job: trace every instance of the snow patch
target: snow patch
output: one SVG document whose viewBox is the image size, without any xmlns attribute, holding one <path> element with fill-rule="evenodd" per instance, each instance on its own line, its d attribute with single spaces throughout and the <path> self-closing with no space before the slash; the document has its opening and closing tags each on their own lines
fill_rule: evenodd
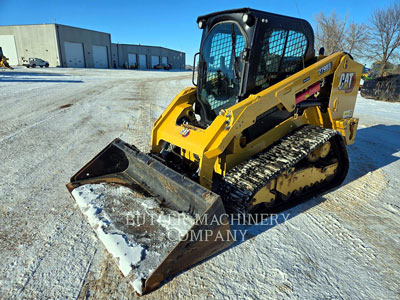
<svg viewBox="0 0 400 300">
<path fill-rule="evenodd" d="M 131 281 L 131 285 L 135 290 L 136 291 L 137 291 L 141 296 L 143 292 L 142 289 L 143 284 L 142 282 L 142 278 L 138 278 L 132 282 Z"/>
<path fill-rule="evenodd" d="M 120 270 L 138 294 L 142 294 L 144 283 L 195 223 L 195 218 L 185 213 L 181 213 L 161 206 L 155 198 L 143 197 L 127 187 L 102 183 L 104 184 L 89 184 L 78 187 L 71 192 L 81 210 L 103 244 L 116 261 Z"/>
<path fill-rule="evenodd" d="M 132 266 L 138 264 L 142 259 L 145 249 L 140 245 L 128 240 L 126 235 L 115 232 L 106 232 L 105 230 L 109 228 L 112 224 L 108 216 L 103 212 L 103 208 L 98 205 L 98 199 L 103 195 L 96 192 L 90 184 L 79 187 L 73 190 L 72 194 L 82 212 L 87 218 L 89 223 L 105 246 L 108 251 L 116 260 L 120 269 L 125 276 L 127 276 L 131 270 Z"/>
</svg>

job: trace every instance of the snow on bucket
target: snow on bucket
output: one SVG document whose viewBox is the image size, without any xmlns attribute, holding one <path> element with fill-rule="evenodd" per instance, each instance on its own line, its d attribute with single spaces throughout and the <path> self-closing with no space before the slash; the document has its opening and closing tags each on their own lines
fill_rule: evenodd
<svg viewBox="0 0 400 300">
<path fill-rule="evenodd" d="M 229 222 L 220 197 L 196 183 L 174 171 L 148 155 L 142 153 L 133 146 L 116 139 L 72 177 L 67 187 L 98 237 L 112 255 L 122 273 L 129 281 L 138 294 L 144 294 L 157 288 L 165 280 L 179 272 L 230 246 L 233 242 Z M 217 218 L 221 222 L 212 222 Z"/>
</svg>

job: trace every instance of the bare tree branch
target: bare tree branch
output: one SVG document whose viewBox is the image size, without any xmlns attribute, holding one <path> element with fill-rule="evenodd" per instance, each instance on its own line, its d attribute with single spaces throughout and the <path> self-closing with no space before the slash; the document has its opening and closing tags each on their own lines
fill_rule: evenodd
<svg viewBox="0 0 400 300">
<path fill-rule="evenodd" d="M 345 46 L 346 26 L 347 21 L 347 17 L 342 21 L 337 15 L 334 10 L 328 17 L 322 12 L 314 17 L 317 22 L 316 39 L 316 46 L 319 48 L 324 47 L 327 54 L 330 54 L 339 51 L 344 51 Z"/>
<path fill-rule="evenodd" d="M 368 27 L 364 24 L 357 24 L 352 22 L 347 29 L 346 33 L 344 50 L 354 56 L 362 57 L 365 56 L 366 48 L 367 43 L 368 45 L 369 40 Z"/>
<path fill-rule="evenodd" d="M 343 51 L 351 54 L 354 56 L 363 57 L 365 56 L 364 51 L 369 40 L 368 29 L 365 24 L 348 23 L 348 16 L 343 20 L 333 11 L 328 17 L 322 12 L 314 17 L 317 22 L 316 37 L 316 46 L 325 48 L 327 54 L 339 51 Z"/>
<path fill-rule="evenodd" d="M 400 41 L 400 5 L 397 1 L 385 9 L 377 9 L 372 13 L 371 18 L 370 34 L 371 38 L 368 49 L 369 49 L 369 53 L 368 58 L 378 61 L 380 64 L 379 76 L 381 77 L 390 59 L 399 59 Z"/>
</svg>

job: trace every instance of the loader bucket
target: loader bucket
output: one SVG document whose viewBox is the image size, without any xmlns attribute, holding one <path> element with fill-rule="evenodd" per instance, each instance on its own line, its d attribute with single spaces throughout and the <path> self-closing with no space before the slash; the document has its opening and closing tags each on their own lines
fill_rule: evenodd
<svg viewBox="0 0 400 300">
<path fill-rule="evenodd" d="M 173 170 L 154 158 L 141 152 L 135 147 L 126 143 L 119 139 L 116 139 L 72 177 L 67 187 L 104 245 L 116 260 L 122 272 L 139 294 L 145 294 L 157 288 L 164 281 L 179 272 L 230 246 L 234 242 L 228 219 L 222 201 L 219 196 Z"/>
</svg>

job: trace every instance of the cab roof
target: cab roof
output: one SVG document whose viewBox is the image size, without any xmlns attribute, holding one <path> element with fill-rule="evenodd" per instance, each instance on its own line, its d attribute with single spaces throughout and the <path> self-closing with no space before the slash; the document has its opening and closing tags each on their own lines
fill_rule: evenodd
<svg viewBox="0 0 400 300">
<path fill-rule="evenodd" d="M 308 23 L 306 20 L 298 18 L 282 15 L 277 14 L 263 11 L 250 8 L 237 8 L 239 9 L 234 9 L 215 12 L 208 14 L 199 16 L 197 19 L 197 22 L 204 19 L 208 19 L 212 17 L 225 14 L 244 13 L 248 13 L 253 15 L 257 17 L 265 18 L 272 17 L 278 17 L 288 19 L 288 22 L 291 18 L 294 21 L 300 21 Z"/>
</svg>

